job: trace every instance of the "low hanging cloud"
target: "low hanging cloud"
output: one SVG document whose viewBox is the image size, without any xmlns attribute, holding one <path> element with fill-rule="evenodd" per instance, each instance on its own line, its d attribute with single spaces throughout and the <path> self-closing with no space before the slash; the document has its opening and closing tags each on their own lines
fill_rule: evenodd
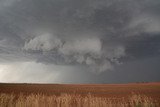
<svg viewBox="0 0 160 107">
<path fill-rule="evenodd" d="M 66 64 L 71 64 L 76 63 L 76 64 L 88 66 L 91 71 L 96 72 L 102 72 L 113 69 L 113 64 L 119 64 L 116 62 L 119 62 L 118 59 L 124 56 L 125 56 L 125 48 L 121 46 L 117 45 L 111 47 L 110 45 L 107 49 L 104 48 L 103 50 L 103 43 L 101 39 L 97 37 L 90 37 L 92 36 L 84 37 L 82 34 L 82 37 L 78 38 L 64 39 L 60 38 L 55 35 L 47 33 L 48 34 L 43 34 L 39 36 L 37 36 L 31 39 L 27 42 L 25 42 L 23 49 L 24 50 L 28 52 L 31 51 L 40 51 L 48 55 L 49 54 L 53 57 L 59 57 L 63 59 L 62 62 Z M 56 56 L 52 56 L 52 53 L 58 54 Z M 56 62 L 60 60 L 58 59 L 57 59 Z"/>
<path fill-rule="evenodd" d="M 56 48 L 60 47 L 62 44 L 61 40 L 55 36 L 54 36 L 50 34 L 45 34 L 43 35 L 37 36 L 29 41 L 28 43 L 25 43 L 24 49 L 27 50 L 38 50 L 45 51 L 49 51 Z"/>
<path fill-rule="evenodd" d="M 88 54 L 86 53 L 100 55 L 102 45 L 100 40 L 101 39 L 97 38 L 92 37 L 94 38 L 86 37 L 87 38 L 83 37 L 85 38 L 82 38 L 78 39 L 80 38 L 73 40 L 65 41 L 65 42 L 62 48 L 60 48 L 60 52 L 66 55 L 75 54 L 73 53 L 77 54 L 75 53 L 80 54 Z"/>
<path fill-rule="evenodd" d="M 20 63 L 33 62 L 27 65 L 34 64 L 29 71 L 24 70 L 24 72 L 16 72 L 17 69 L 5 75 L 13 75 L 14 73 L 23 77 L 28 76 L 27 72 L 35 70 L 37 75 L 40 75 L 38 79 L 44 75 L 46 79 L 48 71 L 56 68 L 55 65 L 59 68 L 63 66 L 69 66 L 74 70 L 66 69 L 62 70 L 61 77 L 65 78 L 67 74 L 69 79 L 74 75 L 79 75 L 73 79 L 74 80 L 79 81 L 84 80 L 83 76 L 86 76 L 86 80 L 90 80 L 87 78 L 91 75 L 93 81 L 98 81 L 94 76 L 107 81 L 106 77 L 111 80 L 117 75 L 127 75 L 131 73 L 125 73 L 131 69 L 127 67 L 126 63 L 133 63 L 134 60 L 137 64 L 141 60 L 159 57 L 160 49 L 159 40 L 160 42 L 160 4 L 159 0 L 87 0 L 33 0 L 0 0 L 0 65 L 6 64 L 15 66 L 16 67 L 20 67 L 16 63 Z M 154 68 L 153 63 L 146 60 L 148 67 Z M 43 72 L 35 69 L 41 68 L 38 66 L 42 66 L 45 68 Z M 138 67 L 130 67 L 137 72 L 141 72 L 143 70 L 136 70 Z M 156 76 L 159 74 L 155 69 L 154 75 Z M 142 63 L 142 68 L 146 68 L 146 65 Z M 100 73 L 98 76 L 91 72 Z M 47 81 L 53 81 L 49 76 L 50 80 L 40 80 Z M 139 77 L 138 73 L 133 78 Z M 6 69 L 1 73 L 3 73 L 10 69 Z M 100 74 L 104 74 L 102 78 L 101 78 Z M 32 82 L 35 78 L 31 78 Z M 160 65 L 157 60 L 157 65 Z M 159 71 L 160 67 L 156 69 Z M 106 71 L 113 71 L 111 72 L 104 72 Z M 19 69 L 23 68 L 22 65 Z M 121 69 L 115 69 L 119 67 Z M 150 73 L 152 73 L 151 69 Z M 81 74 L 82 77 L 79 76 Z"/>
</svg>

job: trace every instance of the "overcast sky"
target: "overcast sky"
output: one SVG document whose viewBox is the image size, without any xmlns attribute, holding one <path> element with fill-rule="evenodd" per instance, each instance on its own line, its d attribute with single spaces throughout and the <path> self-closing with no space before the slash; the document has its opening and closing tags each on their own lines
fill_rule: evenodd
<svg viewBox="0 0 160 107">
<path fill-rule="evenodd" d="M 160 81 L 160 0 L 0 0 L 0 82 L 5 82 L 50 83 L 117 83 L 140 82 L 147 82 Z"/>
</svg>

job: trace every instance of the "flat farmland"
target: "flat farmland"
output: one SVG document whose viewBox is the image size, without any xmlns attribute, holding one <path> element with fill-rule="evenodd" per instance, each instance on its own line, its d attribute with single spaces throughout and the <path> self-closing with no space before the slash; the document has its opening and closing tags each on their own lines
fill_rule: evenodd
<svg viewBox="0 0 160 107">
<path fill-rule="evenodd" d="M 118 101 L 122 102 L 121 99 L 126 100 L 124 101 L 129 102 L 130 97 L 136 95 L 134 102 L 135 103 L 137 99 L 141 98 L 143 97 L 136 97 L 139 96 L 144 96 L 148 99 L 152 99 L 153 103 L 154 103 L 155 100 L 157 104 L 158 103 L 160 102 L 160 83 L 140 83 L 120 84 L 11 84 L 1 83 L 0 86 L 0 94 L 9 95 L 19 96 L 20 95 L 26 96 L 35 95 L 50 96 L 54 95 L 54 97 L 65 97 L 67 96 L 62 96 L 65 94 L 70 96 L 75 96 L 83 98 L 86 98 L 86 96 L 91 96 L 91 98 L 103 98 L 99 100 L 101 101 L 103 99 L 116 99 L 116 101 Z M 140 101 L 144 102 L 145 100 L 143 99 Z M 81 98 L 82 101 L 81 102 L 84 100 L 82 99 Z M 17 107 L 19 106 L 14 106 Z"/>
<path fill-rule="evenodd" d="M 26 94 L 37 93 L 41 93 L 47 95 L 52 95 L 50 94 L 59 95 L 62 93 L 73 94 L 73 93 L 82 95 L 82 96 L 89 93 L 95 96 L 104 97 L 124 97 L 130 95 L 134 93 L 138 94 L 142 94 L 153 98 L 160 99 L 160 83 L 134 83 L 130 84 L 0 84 L 0 93 L 10 93 L 19 94 L 21 93 Z"/>
</svg>

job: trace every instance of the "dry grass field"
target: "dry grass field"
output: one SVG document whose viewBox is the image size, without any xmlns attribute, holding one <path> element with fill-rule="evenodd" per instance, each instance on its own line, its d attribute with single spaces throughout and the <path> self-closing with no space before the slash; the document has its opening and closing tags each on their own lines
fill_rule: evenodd
<svg viewBox="0 0 160 107">
<path fill-rule="evenodd" d="M 77 84 L 60 84 L 9 84 L 0 84 L 0 107 L 160 107 L 160 83 L 137 83 L 133 84 Z"/>
</svg>

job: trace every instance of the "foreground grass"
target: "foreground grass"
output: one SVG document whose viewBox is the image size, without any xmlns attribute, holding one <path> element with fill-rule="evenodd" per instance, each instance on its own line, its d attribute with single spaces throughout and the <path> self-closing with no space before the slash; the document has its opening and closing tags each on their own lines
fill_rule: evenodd
<svg viewBox="0 0 160 107">
<path fill-rule="evenodd" d="M 90 94 L 83 96 L 76 94 L 62 94 L 59 96 L 51 95 L 53 96 L 48 96 L 41 94 L 35 94 L 25 95 L 21 94 L 17 95 L 11 94 L 6 94 L 2 93 L 1 95 L 0 93 L 0 107 L 160 107 L 160 102 L 159 102 L 147 97 L 147 96 L 138 95 L 134 94 L 127 99 L 121 98 L 122 99 L 115 98 L 97 97 L 95 97 Z"/>
</svg>

